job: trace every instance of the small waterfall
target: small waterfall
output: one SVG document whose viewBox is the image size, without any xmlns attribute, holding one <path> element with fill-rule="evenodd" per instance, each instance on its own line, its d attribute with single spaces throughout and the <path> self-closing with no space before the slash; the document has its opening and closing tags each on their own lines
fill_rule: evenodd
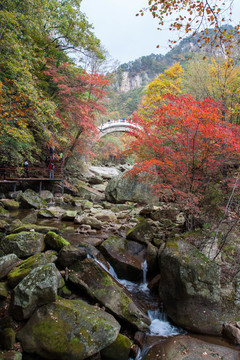
<svg viewBox="0 0 240 360">
<path fill-rule="evenodd" d="M 143 271 L 143 281 L 141 285 L 140 286 L 140 290 L 143 292 L 149 292 L 147 280 L 147 272 L 148 268 L 147 264 L 147 260 L 144 260 L 144 261 L 141 266 Z"/>
<path fill-rule="evenodd" d="M 166 313 L 160 310 L 148 310 L 148 315 L 151 321 L 150 330 L 150 331 L 149 335 L 156 336 L 167 337 L 174 336 L 176 335 L 185 333 L 185 331 L 169 323 Z"/>
</svg>

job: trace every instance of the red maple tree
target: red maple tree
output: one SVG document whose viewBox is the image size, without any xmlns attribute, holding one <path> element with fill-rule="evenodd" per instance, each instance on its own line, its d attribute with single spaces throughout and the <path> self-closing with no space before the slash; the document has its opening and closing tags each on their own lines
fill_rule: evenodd
<svg viewBox="0 0 240 360">
<path fill-rule="evenodd" d="M 140 124 L 143 130 L 135 141 L 132 142 L 130 151 L 139 153 L 140 162 L 133 168 L 133 173 L 157 171 L 159 179 L 159 183 L 154 186 L 157 194 L 161 200 L 168 201 L 172 200 L 180 202 L 186 207 L 197 208 L 200 201 L 203 197 L 210 184 L 223 181 L 223 165 L 229 162 L 233 163 L 239 160 L 240 140 L 239 127 L 223 121 L 221 117 L 221 106 L 213 100 L 209 99 L 202 101 L 195 101 L 193 97 L 187 95 L 178 97 L 173 95 L 165 95 L 165 105 L 156 110 L 155 114 L 146 122 L 137 115 L 132 120 Z"/>
<path fill-rule="evenodd" d="M 88 73 L 82 69 L 78 69 L 70 64 L 66 63 L 59 66 L 56 65 L 56 61 L 52 60 L 49 63 L 49 68 L 45 73 L 50 79 L 53 84 L 53 96 L 58 98 L 58 106 L 56 114 L 57 117 L 63 126 L 65 135 L 67 139 L 67 146 L 65 150 L 66 159 L 76 150 L 84 153 L 84 143 L 86 143 L 86 137 L 93 137 L 96 132 L 96 127 L 95 123 L 96 119 L 96 114 L 99 112 L 104 112 L 104 107 L 102 103 L 102 100 L 105 94 L 104 88 L 108 85 L 108 82 L 103 75 L 96 73 Z M 81 137 L 83 141 L 81 144 Z M 57 141 L 55 138 L 55 145 Z"/>
</svg>

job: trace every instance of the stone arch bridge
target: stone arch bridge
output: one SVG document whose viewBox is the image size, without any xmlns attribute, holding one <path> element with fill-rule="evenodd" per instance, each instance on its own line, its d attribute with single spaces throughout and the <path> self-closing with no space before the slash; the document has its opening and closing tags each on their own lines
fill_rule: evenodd
<svg viewBox="0 0 240 360">
<path fill-rule="evenodd" d="M 99 133 L 99 139 L 106 135 L 110 133 L 117 132 L 126 132 L 130 133 L 135 136 L 143 129 L 138 125 L 132 122 L 128 119 L 121 119 L 119 120 L 109 120 L 105 123 L 98 127 Z"/>
</svg>

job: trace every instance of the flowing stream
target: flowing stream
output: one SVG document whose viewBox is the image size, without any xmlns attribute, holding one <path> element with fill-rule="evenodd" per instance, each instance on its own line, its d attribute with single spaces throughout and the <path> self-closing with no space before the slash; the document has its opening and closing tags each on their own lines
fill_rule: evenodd
<svg viewBox="0 0 240 360">
<path fill-rule="evenodd" d="M 119 279 L 113 267 L 108 263 L 108 268 L 97 259 L 95 257 L 94 260 L 112 276 L 116 281 L 127 289 L 134 297 L 139 298 L 139 297 L 143 300 L 147 301 L 148 304 L 151 304 L 151 308 L 154 308 L 154 310 L 150 309 L 146 312 L 151 321 L 149 332 L 145 335 L 150 336 L 159 337 L 160 339 L 186 333 L 183 329 L 177 327 L 170 323 L 166 314 L 163 309 L 159 308 L 159 304 L 157 300 L 150 292 L 148 288 L 147 279 L 147 261 L 145 260 L 142 265 L 143 273 L 143 280 L 140 284 L 135 282 L 130 281 L 123 279 Z M 144 355 L 145 355 L 149 348 L 150 347 L 139 349 L 137 356 L 135 360 L 141 360 Z M 130 358 L 129 360 L 133 360 L 135 359 Z"/>
</svg>

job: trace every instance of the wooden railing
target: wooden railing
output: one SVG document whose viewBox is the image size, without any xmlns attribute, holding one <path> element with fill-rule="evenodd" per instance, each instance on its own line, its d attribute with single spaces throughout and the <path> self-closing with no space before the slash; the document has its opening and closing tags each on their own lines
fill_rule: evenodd
<svg viewBox="0 0 240 360">
<path fill-rule="evenodd" d="M 13 180 L 32 179 L 49 179 L 50 177 L 50 169 L 46 167 L 33 167 L 29 166 L 28 170 L 22 167 L 15 167 L 17 168 L 12 167 L 0 168 L 0 180 Z M 54 179 L 63 179 L 64 166 L 61 164 L 58 165 L 55 165 L 54 174 Z"/>
</svg>

